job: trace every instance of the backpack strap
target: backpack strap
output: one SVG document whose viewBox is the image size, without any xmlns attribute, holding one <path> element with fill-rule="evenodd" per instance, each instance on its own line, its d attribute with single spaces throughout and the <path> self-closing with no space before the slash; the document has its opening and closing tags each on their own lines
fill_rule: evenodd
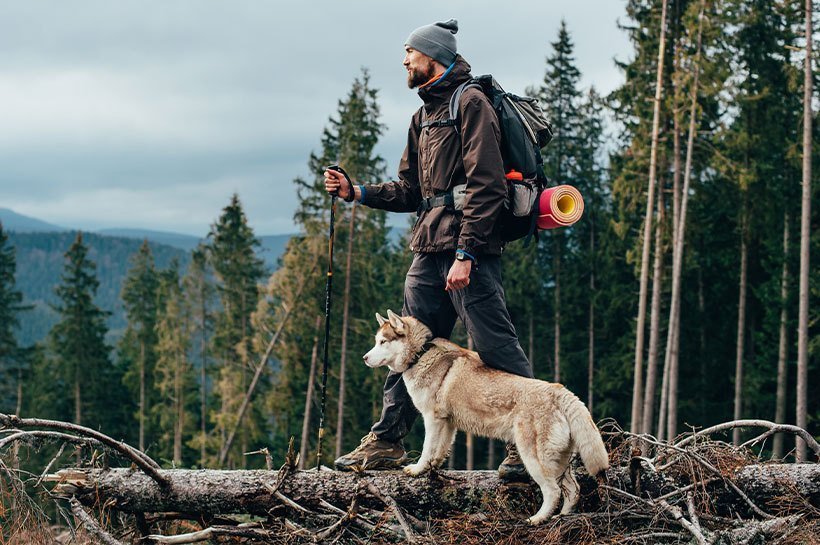
<svg viewBox="0 0 820 545">
<path fill-rule="evenodd" d="M 453 121 L 452 125 L 455 128 L 456 132 L 460 134 L 460 128 L 458 122 L 458 110 L 460 103 L 461 97 L 465 90 L 469 88 L 474 87 L 481 89 L 481 85 L 474 79 L 471 79 L 459 85 L 451 96 L 449 104 L 449 114 L 450 118 L 446 121 Z"/>
</svg>

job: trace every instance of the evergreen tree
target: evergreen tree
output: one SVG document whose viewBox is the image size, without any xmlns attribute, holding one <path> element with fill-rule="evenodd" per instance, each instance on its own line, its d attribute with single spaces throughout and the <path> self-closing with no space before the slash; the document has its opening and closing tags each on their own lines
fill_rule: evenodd
<svg viewBox="0 0 820 545">
<path fill-rule="evenodd" d="M 127 368 L 125 380 L 137 401 L 137 418 L 139 426 L 138 439 L 139 448 L 143 451 L 150 440 L 146 442 L 146 435 L 153 436 L 145 431 L 151 428 L 148 419 L 150 408 L 154 406 L 153 385 L 154 367 L 156 360 L 157 333 L 155 328 L 158 302 L 157 293 L 159 281 L 150 246 L 145 239 L 138 252 L 131 258 L 132 266 L 127 275 L 122 288 L 122 298 L 128 322 L 127 328 L 119 346 L 120 358 L 123 367 Z"/>
<path fill-rule="evenodd" d="M 177 261 L 173 261 L 168 269 L 161 272 L 158 290 L 158 305 L 155 330 L 157 337 L 156 354 L 155 381 L 159 402 L 151 409 L 162 432 L 159 438 L 159 451 L 161 456 L 172 459 L 175 466 L 181 466 L 183 462 L 183 446 L 191 435 L 195 421 L 192 415 L 195 397 L 195 374 L 189 359 L 191 320 L 184 300 Z"/>
<path fill-rule="evenodd" d="M 75 241 L 66 253 L 66 263 L 61 279 L 61 285 L 55 289 L 60 302 L 52 307 L 60 314 L 60 321 L 51 331 L 50 338 L 54 364 L 63 384 L 67 386 L 61 397 L 71 401 L 72 406 L 66 415 L 71 415 L 71 422 L 99 429 L 115 436 L 121 432 L 120 413 L 115 409 L 122 397 L 118 386 L 120 379 L 109 358 L 110 350 L 104 341 L 107 330 L 105 319 L 109 313 L 98 308 L 93 301 L 99 284 L 95 275 L 96 264 L 89 259 L 87 247 L 83 243 L 82 233 L 78 233 Z"/>
<path fill-rule="evenodd" d="M 544 151 L 545 172 L 549 178 L 558 185 L 570 182 L 573 178 L 577 169 L 576 159 L 579 155 L 577 147 L 580 119 L 578 113 L 581 93 L 579 87 L 580 73 L 575 65 L 574 48 L 565 21 L 562 19 L 556 42 L 552 43 L 553 53 L 547 59 L 547 69 L 539 95 L 551 120 L 555 127 L 555 135 L 552 142 Z M 561 381 L 561 313 L 563 308 L 561 291 L 562 285 L 561 265 L 566 243 L 564 230 L 558 229 L 550 232 L 549 243 L 542 246 L 542 263 L 547 266 L 551 273 L 551 286 L 553 306 L 553 380 Z"/>
<path fill-rule="evenodd" d="M 32 307 L 21 304 L 24 296 L 15 286 L 16 259 L 14 247 L 10 245 L 7 234 L 0 222 L 0 386 L 0 411 L 7 413 L 14 413 L 18 414 L 21 409 L 24 365 L 24 357 L 16 339 L 15 330 L 19 325 L 18 314 Z"/>
<path fill-rule="evenodd" d="M 214 338 L 214 356 L 220 363 L 220 372 L 214 388 L 220 405 L 217 409 L 216 422 L 220 437 L 220 449 L 235 424 L 236 416 L 248 384 L 252 358 L 252 345 L 253 331 L 250 319 L 258 301 L 258 284 L 264 273 L 263 261 L 255 254 L 260 245 L 248 223 L 238 197 L 235 193 L 210 231 L 208 250 L 217 281 L 217 288 L 221 309 L 216 315 Z M 251 436 L 260 433 L 258 422 L 248 418 L 241 430 L 241 441 L 232 451 L 229 462 L 231 466 L 244 464 L 244 458 L 240 453 L 245 451 Z"/>
<path fill-rule="evenodd" d="M 191 446 L 199 449 L 199 465 L 203 468 L 206 462 L 209 427 L 208 415 L 209 411 L 209 386 L 211 382 L 212 360 L 210 347 L 213 329 L 215 297 L 215 288 L 213 284 L 213 273 L 208 262 L 207 247 L 201 245 L 192 251 L 191 262 L 183 281 L 184 301 L 187 307 L 186 311 L 190 317 L 191 358 L 198 368 L 199 374 L 198 380 L 199 394 L 198 431 Z M 212 449 L 218 449 L 218 445 Z"/>
</svg>

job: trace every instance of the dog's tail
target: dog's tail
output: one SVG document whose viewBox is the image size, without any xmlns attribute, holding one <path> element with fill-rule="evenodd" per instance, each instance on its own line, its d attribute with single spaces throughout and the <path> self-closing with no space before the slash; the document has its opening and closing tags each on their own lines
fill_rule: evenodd
<svg viewBox="0 0 820 545">
<path fill-rule="evenodd" d="M 562 410 L 568 421 L 572 440 L 587 470 L 592 476 L 596 476 L 609 467 L 608 455 L 600 433 L 585 405 L 573 394 L 566 389 L 560 403 Z"/>
</svg>

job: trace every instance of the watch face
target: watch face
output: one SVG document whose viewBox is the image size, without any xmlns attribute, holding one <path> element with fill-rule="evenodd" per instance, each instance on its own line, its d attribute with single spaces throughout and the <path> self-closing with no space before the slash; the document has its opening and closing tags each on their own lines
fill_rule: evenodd
<svg viewBox="0 0 820 545">
<path fill-rule="evenodd" d="M 467 259 L 465 255 L 461 253 L 457 253 L 456 256 L 456 260 L 460 261 L 464 261 Z"/>
</svg>

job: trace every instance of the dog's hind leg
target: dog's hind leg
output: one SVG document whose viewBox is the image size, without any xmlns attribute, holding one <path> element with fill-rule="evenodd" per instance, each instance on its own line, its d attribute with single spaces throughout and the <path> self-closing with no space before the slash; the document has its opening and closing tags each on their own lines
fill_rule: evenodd
<svg viewBox="0 0 820 545">
<path fill-rule="evenodd" d="M 572 472 L 572 468 L 568 466 L 563 474 L 561 482 L 561 488 L 563 496 L 563 504 L 560 513 L 563 514 L 570 514 L 579 500 L 580 487 Z"/>
<path fill-rule="evenodd" d="M 539 486 L 542 492 L 543 500 L 540 509 L 532 516 L 527 519 L 528 524 L 536 525 L 545 521 L 553 512 L 561 495 L 561 489 L 557 483 L 561 472 L 557 469 L 559 453 L 553 453 L 539 449 L 537 445 L 538 438 L 533 429 L 526 430 L 518 428 L 515 435 L 515 443 L 526 470 Z"/>
</svg>

